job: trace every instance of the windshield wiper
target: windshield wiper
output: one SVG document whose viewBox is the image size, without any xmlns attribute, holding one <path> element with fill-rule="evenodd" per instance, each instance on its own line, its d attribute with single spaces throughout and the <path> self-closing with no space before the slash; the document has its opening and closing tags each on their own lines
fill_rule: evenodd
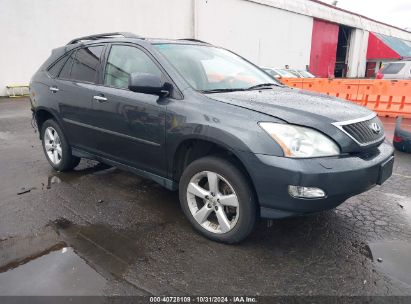
<svg viewBox="0 0 411 304">
<path fill-rule="evenodd" d="M 199 92 L 207 94 L 208 93 L 217 93 L 226 92 L 245 91 L 252 90 L 262 88 L 270 88 L 273 86 L 278 86 L 283 87 L 283 85 L 275 83 L 264 83 L 256 85 L 246 88 L 222 88 L 218 89 L 202 90 Z"/>
<path fill-rule="evenodd" d="M 202 90 L 199 92 L 204 93 L 206 94 L 209 93 L 215 93 L 226 92 L 243 91 L 248 89 L 240 88 L 220 88 L 222 89 L 218 89 Z"/>
<path fill-rule="evenodd" d="M 276 83 L 260 83 L 262 84 L 255 85 L 248 88 L 245 90 L 250 90 L 262 88 L 269 88 L 273 86 L 280 86 L 280 87 L 284 86 Z"/>
</svg>

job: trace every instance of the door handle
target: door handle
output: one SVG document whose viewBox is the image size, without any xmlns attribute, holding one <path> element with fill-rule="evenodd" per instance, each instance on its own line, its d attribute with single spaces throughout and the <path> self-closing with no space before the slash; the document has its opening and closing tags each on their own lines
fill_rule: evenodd
<svg viewBox="0 0 411 304">
<path fill-rule="evenodd" d="M 92 97 L 94 98 L 93 99 L 99 102 L 106 102 L 108 99 L 106 97 L 97 95 Z"/>
<path fill-rule="evenodd" d="M 56 87 L 50 87 L 49 90 L 54 93 L 58 92 L 60 90 Z"/>
</svg>

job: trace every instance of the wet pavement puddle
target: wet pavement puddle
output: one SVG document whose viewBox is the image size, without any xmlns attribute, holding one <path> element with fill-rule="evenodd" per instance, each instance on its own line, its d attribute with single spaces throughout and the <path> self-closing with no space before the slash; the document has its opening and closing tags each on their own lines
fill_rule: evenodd
<svg viewBox="0 0 411 304">
<path fill-rule="evenodd" d="M 82 258 L 86 259 L 94 267 L 99 269 L 102 266 L 101 272 L 105 270 L 114 275 L 120 278 L 128 266 L 132 264 L 137 260 L 146 260 L 146 256 L 144 253 L 144 247 L 134 240 L 106 226 L 97 224 L 95 225 L 77 225 L 64 218 L 59 218 L 51 224 L 58 233 L 61 239 L 81 253 Z"/>
<path fill-rule="evenodd" d="M 387 274 L 411 286 L 411 243 L 398 240 L 386 240 L 382 241 L 374 242 L 368 244 L 370 251 L 371 251 L 374 262 L 377 263 L 377 267 Z M 383 193 L 387 196 L 395 201 L 398 206 L 398 210 L 411 222 L 411 199 L 404 196 L 392 193 Z"/>
<path fill-rule="evenodd" d="M 126 231 L 116 231 L 110 227 L 99 224 L 78 225 L 64 218 L 60 218 L 49 223 L 41 233 L 23 238 L 12 238 L 0 240 L 0 295 L 28 295 L 55 296 L 68 295 L 73 296 L 80 295 L 104 295 L 113 283 L 120 280 L 125 284 L 133 285 L 124 278 L 129 267 L 137 263 L 141 265 L 149 263 L 149 257 L 144 253 L 145 249 L 143 241 L 134 240 L 125 235 Z M 139 294 L 150 294 L 145 290 L 134 285 L 134 290 Z M 141 226 L 142 232 L 150 229 L 150 227 Z M 26 255 L 21 252 L 27 249 Z"/>
<path fill-rule="evenodd" d="M 394 241 L 385 241 L 370 243 L 369 247 L 372 253 L 373 258 L 378 267 L 385 273 L 411 286 L 411 244 L 403 241 L 392 240 Z"/>
<path fill-rule="evenodd" d="M 56 296 L 67 295 L 71 296 L 84 295 L 105 295 L 117 290 L 119 282 L 121 282 L 121 290 L 138 295 L 151 295 L 151 285 L 145 286 L 145 278 L 138 279 L 138 285 L 134 276 L 129 277 L 129 269 L 135 267 L 146 267 L 155 261 L 150 255 L 148 249 L 152 244 L 149 238 L 132 237 L 138 235 L 147 235 L 158 229 L 163 230 L 161 226 L 151 223 L 142 223 L 131 229 L 118 229 L 98 223 L 94 224 L 85 222 L 81 224 L 73 222 L 65 218 L 59 218 L 50 222 L 36 234 L 20 237 L 15 237 L 0 239 L 0 295 L 27 295 Z"/>
<path fill-rule="evenodd" d="M 76 253 L 71 247 L 64 247 L 58 250 L 52 251 L 31 260 L 27 260 L 23 263 L 7 269 L 0 274 L 0 295 L 52 295 L 56 296 L 65 295 L 102 295 L 107 280 L 103 277 L 92 268 L 80 257 Z"/>
</svg>

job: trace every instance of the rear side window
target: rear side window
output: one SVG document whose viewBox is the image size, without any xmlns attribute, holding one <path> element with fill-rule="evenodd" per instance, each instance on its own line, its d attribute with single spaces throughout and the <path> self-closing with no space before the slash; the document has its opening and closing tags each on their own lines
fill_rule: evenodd
<svg viewBox="0 0 411 304">
<path fill-rule="evenodd" d="M 101 55 L 103 50 L 103 46 L 93 46 L 91 47 L 82 48 L 72 53 L 70 57 L 65 63 L 63 68 L 60 73 L 59 78 L 83 82 L 95 82 Z"/>
<path fill-rule="evenodd" d="M 87 82 L 95 82 L 96 77 L 101 55 L 103 50 L 103 46 L 97 46 L 93 47 L 89 47 L 80 49 L 75 53 L 73 64 L 71 68 L 70 79 L 78 81 Z"/>
<path fill-rule="evenodd" d="M 113 45 L 110 51 L 105 72 L 104 83 L 105 85 L 123 89 L 128 88 L 128 82 L 130 74 L 137 72 L 142 73 L 147 73 L 160 76 L 161 78 L 162 72 L 155 64 L 143 51 L 135 47 L 120 45 Z"/>
<path fill-rule="evenodd" d="M 69 56 L 70 55 L 66 55 L 60 59 L 56 62 L 48 69 L 48 74 L 49 72 L 50 76 L 54 78 L 58 75 L 62 68 Z"/>
<path fill-rule="evenodd" d="M 68 60 L 67 59 L 59 75 L 59 78 L 66 79 L 70 79 L 71 68 L 73 64 L 74 60 L 73 55 L 74 57 L 75 52 L 72 52 Z"/>
<path fill-rule="evenodd" d="M 384 68 L 382 72 L 384 74 L 396 74 L 400 72 L 405 65 L 405 63 L 390 63 L 385 67 Z"/>
</svg>

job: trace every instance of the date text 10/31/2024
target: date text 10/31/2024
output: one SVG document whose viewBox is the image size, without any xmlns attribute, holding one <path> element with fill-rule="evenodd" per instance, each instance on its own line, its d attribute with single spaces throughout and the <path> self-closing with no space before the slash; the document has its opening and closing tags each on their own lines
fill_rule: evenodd
<svg viewBox="0 0 411 304">
<path fill-rule="evenodd" d="M 258 303 L 257 297 L 241 296 L 234 296 L 230 297 L 220 296 L 199 296 L 195 297 L 185 296 L 180 297 L 176 296 L 161 296 L 157 297 L 150 297 L 150 303 Z"/>
</svg>

